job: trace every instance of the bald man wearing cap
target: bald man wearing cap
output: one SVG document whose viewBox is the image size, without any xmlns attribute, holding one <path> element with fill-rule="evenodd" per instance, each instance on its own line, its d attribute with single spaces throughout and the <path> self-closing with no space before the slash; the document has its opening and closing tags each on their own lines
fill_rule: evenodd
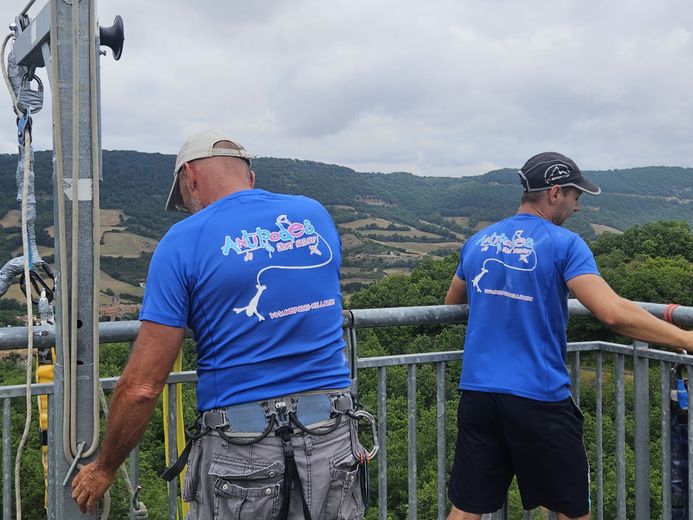
<svg viewBox="0 0 693 520">
<path fill-rule="evenodd" d="M 272 193 L 254 188 L 255 179 L 250 156 L 243 147 L 222 133 L 211 130 L 190 136 L 176 158 L 173 183 L 165 208 L 193 214 L 170 228 L 157 247 L 150 266 L 140 318 L 142 324 L 133 352 L 116 388 L 103 443 L 96 460 L 83 468 L 73 482 L 73 496 L 83 511 L 94 512 L 98 501 L 115 478 L 116 470 L 140 440 L 182 344 L 186 328 L 193 330 L 197 354 L 197 407 L 200 418 L 193 427 L 195 434 L 179 462 L 167 470 L 163 477 L 171 481 L 188 461 L 182 498 L 190 503 L 189 520 L 218 518 L 265 519 L 360 519 L 364 513 L 364 450 L 358 441 L 350 385 L 350 373 L 344 353 L 340 288 L 340 239 L 331 217 L 322 205 L 308 197 Z"/>
<path fill-rule="evenodd" d="M 524 509 L 531 510 L 541 505 L 557 513 L 559 519 L 589 518 L 590 505 L 588 464 L 583 442 L 583 416 L 570 395 L 570 378 L 566 368 L 568 297 L 570 291 L 594 316 L 617 332 L 639 340 L 693 351 L 693 331 L 685 331 L 658 319 L 631 302 L 618 296 L 601 277 L 590 249 L 578 235 L 560 226 L 578 209 L 581 194 L 598 195 L 601 190 L 584 177 L 575 162 L 560 153 L 546 152 L 531 157 L 518 172 L 524 191 L 518 213 L 471 236 L 461 248 L 459 265 L 445 299 L 446 304 L 470 303 L 460 384 L 461 395 L 458 410 L 458 436 L 448 493 L 453 506 L 447 520 L 476 520 L 501 508 L 512 480 L 516 475 Z"/>
</svg>

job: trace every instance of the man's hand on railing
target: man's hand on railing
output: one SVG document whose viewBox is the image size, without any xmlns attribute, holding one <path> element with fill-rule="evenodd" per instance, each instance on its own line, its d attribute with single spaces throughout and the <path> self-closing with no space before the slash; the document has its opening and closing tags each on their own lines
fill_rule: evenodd
<svg viewBox="0 0 693 520">
<path fill-rule="evenodd" d="M 77 503 L 82 513 L 95 513 L 98 502 L 110 487 L 116 478 L 117 472 L 111 472 L 99 467 L 98 459 L 86 465 L 82 468 L 72 482 L 72 497 Z"/>
</svg>

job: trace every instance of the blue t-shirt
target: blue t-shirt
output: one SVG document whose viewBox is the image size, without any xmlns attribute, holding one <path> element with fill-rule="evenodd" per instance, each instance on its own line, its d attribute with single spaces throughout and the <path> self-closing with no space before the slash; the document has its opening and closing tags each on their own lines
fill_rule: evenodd
<svg viewBox="0 0 693 520">
<path fill-rule="evenodd" d="M 340 279 L 341 252 L 339 236 L 330 215 L 322 205 L 307 197 L 276 194 L 260 190 L 246 190 L 229 195 L 171 227 L 157 247 L 150 265 L 140 319 L 175 327 L 190 327 L 194 333 L 197 352 L 197 405 L 199 411 L 312 390 L 349 387 L 350 375 L 343 349 Z"/>
<path fill-rule="evenodd" d="M 519 214 L 494 224 L 470 237 L 462 247 L 457 276 L 466 281 L 470 312 L 465 343 L 460 389 L 504 393 L 545 401 L 559 401 L 570 396 L 570 379 L 565 364 L 567 345 L 566 329 L 568 318 L 567 302 L 569 291 L 565 282 L 581 274 L 599 274 L 592 252 L 579 235 L 531 214 Z"/>
</svg>

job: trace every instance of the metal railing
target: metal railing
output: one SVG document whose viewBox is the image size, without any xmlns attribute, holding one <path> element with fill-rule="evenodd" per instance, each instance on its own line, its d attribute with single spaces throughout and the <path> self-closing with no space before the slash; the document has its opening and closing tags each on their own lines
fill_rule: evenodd
<svg viewBox="0 0 693 520">
<path fill-rule="evenodd" d="M 596 466 L 594 470 L 596 494 L 592 501 L 593 516 L 598 520 L 604 520 L 604 400 L 605 376 L 613 377 L 615 447 L 616 519 L 650 520 L 650 362 L 659 362 L 659 397 L 661 448 L 661 489 L 662 519 L 671 520 L 670 372 L 673 364 L 684 363 L 690 373 L 693 358 L 675 353 L 649 349 L 647 344 L 635 342 L 632 346 L 601 342 L 569 343 L 569 363 L 574 399 L 580 404 L 582 371 L 593 370 L 596 399 L 593 414 L 596 451 Z M 446 429 L 446 381 L 448 363 L 461 361 L 462 351 L 425 353 L 365 358 L 357 358 L 357 329 L 388 326 L 460 323 L 466 322 L 467 310 L 465 306 L 429 306 L 345 311 L 344 325 L 349 357 L 355 384 L 360 380 L 359 372 L 374 370 L 377 393 L 376 413 L 380 448 L 377 464 L 377 505 L 379 519 L 386 519 L 388 508 L 388 452 L 387 439 L 388 419 L 387 374 L 392 367 L 407 367 L 408 472 L 408 519 L 418 519 L 417 479 L 418 475 L 417 444 L 417 367 L 430 364 L 435 365 L 436 387 L 437 519 L 444 519 L 447 511 L 446 484 L 449 469 L 446 463 L 448 449 Z M 25 396 L 25 386 L 0 386 L 0 398 L 3 402 L 2 438 L 3 454 L 3 520 L 11 519 L 10 424 L 10 399 Z M 626 426 L 626 380 L 633 384 L 633 412 L 634 510 L 627 510 Z M 140 322 L 112 322 L 100 324 L 100 343 L 125 342 L 135 339 Z M 176 425 L 176 384 L 196 382 L 195 372 L 180 372 L 169 376 L 169 425 Z M 0 329 L 0 350 L 21 347 L 26 340 L 26 330 L 18 328 Z M 693 325 L 693 307 L 678 307 L 672 317 L 677 325 L 689 327 Z M 175 519 L 178 505 L 177 485 L 169 485 L 169 517 Z M 52 344 L 52 330 L 45 328 L 37 331 L 36 344 L 47 346 Z M 33 384 L 33 395 L 53 394 L 52 384 Z M 137 485 L 138 455 L 136 449 L 130 459 L 133 485 Z M 693 418 L 688 416 L 689 460 L 693 462 Z M 571 315 L 589 315 L 578 302 L 570 300 L 569 309 Z M 662 316 L 666 305 L 639 304 L 655 315 Z M 104 378 L 102 383 L 105 390 L 114 388 L 117 378 Z M 169 427 L 169 446 L 176 446 L 176 427 Z M 505 508 L 491 516 L 495 520 L 508 519 L 509 512 Z M 693 487 L 688 488 L 688 503 L 693 503 Z M 590 367 L 580 366 L 585 356 L 589 356 Z M 605 373 L 604 364 L 613 365 L 613 373 Z M 689 482 L 693 482 L 693 463 L 689 466 Z M 523 512 L 523 519 L 531 518 L 531 512 Z"/>
</svg>

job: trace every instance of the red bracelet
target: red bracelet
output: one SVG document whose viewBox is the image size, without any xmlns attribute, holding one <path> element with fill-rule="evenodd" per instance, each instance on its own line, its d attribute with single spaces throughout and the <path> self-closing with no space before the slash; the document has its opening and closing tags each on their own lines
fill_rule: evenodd
<svg viewBox="0 0 693 520">
<path fill-rule="evenodd" d="M 673 313 L 676 308 L 680 306 L 679 304 L 668 304 L 665 309 L 663 319 L 668 322 L 673 324 Z"/>
</svg>

